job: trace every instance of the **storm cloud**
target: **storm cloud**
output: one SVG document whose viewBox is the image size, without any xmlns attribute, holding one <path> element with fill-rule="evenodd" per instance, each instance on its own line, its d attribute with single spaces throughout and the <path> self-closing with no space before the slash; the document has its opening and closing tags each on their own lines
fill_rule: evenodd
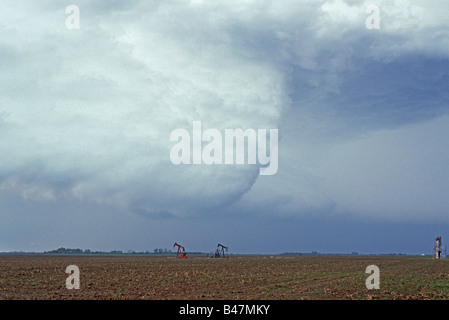
<svg viewBox="0 0 449 320">
<path fill-rule="evenodd" d="M 157 229 L 169 231 L 168 225 L 207 219 L 206 228 L 214 224 L 214 219 L 232 219 L 237 224 L 253 217 L 266 220 L 299 218 L 330 219 L 337 217 L 382 221 L 422 221 L 425 217 L 447 222 L 449 179 L 448 163 L 449 109 L 449 23 L 444 13 L 449 10 L 447 1 L 316 1 L 265 0 L 231 1 L 6 1 L 0 14 L 0 143 L 2 154 L 0 165 L 0 190 L 5 230 L 18 230 L 32 221 L 39 227 L 24 237 L 22 247 L 40 237 L 42 248 L 67 237 L 75 244 L 83 234 L 101 234 L 108 240 L 111 232 L 143 238 L 148 230 L 154 230 L 152 241 L 168 241 L 170 235 L 157 237 Z M 170 160 L 170 132 L 181 127 L 190 132 L 193 121 L 201 121 L 204 128 L 279 129 L 279 169 L 274 176 L 259 176 L 259 165 L 174 165 Z M 80 10 L 80 30 L 67 30 L 65 7 L 76 4 Z M 366 6 L 375 4 L 380 8 L 380 29 L 365 28 Z M 98 243 L 93 236 L 82 245 L 104 247 L 137 246 L 134 241 Z M 54 221 L 53 227 L 66 230 L 48 241 L 41 238 L 52 225 L 49 221 Z M 72 231 L 64 226 L 65 217 L 80 216 Z M 12 240 L 4 238 L 5 246 L 14 247 Z M 122 225 L 127 231 L 118 232 Z"/>
</svg>

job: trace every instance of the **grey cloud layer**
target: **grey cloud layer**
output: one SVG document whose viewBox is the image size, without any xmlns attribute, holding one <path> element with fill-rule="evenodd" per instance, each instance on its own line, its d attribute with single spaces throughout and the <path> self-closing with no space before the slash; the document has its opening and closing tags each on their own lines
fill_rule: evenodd
<svg viewBox="0 0 449 320">
<path fill-rule="evenodd" d="M 448 21 L 441 13 L 449 4 L 429 5 L 422 1 L 378 1 L 381 11 L 381 30 L 365 30 L 365 8 L 368 2 L 340 1 L 231 1 L 221 2 L 199 1 L 113 1 L 79 2 L 82 29 L 69 31 L 65 27 L 65 6 L 55 2 L 16 2 L 10 1 L 1 15 L 0 72 L 0 144 L 5 155 L 0 165 L 0 190 L 12 190 L 28 201 L 53 201 L 64 198 L 117 206 L 150 216 L 185 216 L 193 213 L 236 206 L 240 211 L 271 211 L 280 214 L 303 214 L 316 211 L 330 211 L 340 206 L 363 211 L 367 208 L 347 202 L 347 195 L 329 191 L 329 181 L 316 178 L 320 169 L 328 174 L 346 172 L 331 162 L 320 165 L 338 143 L 385 128 L 392 128 L 427 120 L 447 114 Z M 276 176 L 262 179 L 257 176 L 258 168 L 225 166 L 173 166 L 169 161 L 170 132 L 177 128 L 191 129 L 192 120 L 201 120 L 205 128 L 280 128 L 280 170 Z M 403 206 L 411 191 L 396 206 L 400 211 Z M 360 150 L 353 146 L 346 152 L 357 154 Z M 410 164 L 411 171 L 422 164 Z M 443 142 L 432 140 L 436 148 Z"/>
</svg>

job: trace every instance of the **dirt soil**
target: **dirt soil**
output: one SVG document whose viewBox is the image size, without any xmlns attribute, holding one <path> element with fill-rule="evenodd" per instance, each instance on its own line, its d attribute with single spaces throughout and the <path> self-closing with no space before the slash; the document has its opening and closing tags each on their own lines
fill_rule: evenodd
<svg viewBox="0 0 449 320">
<path fill-rule="evenodd" d="M 191 256 L 187 259 L 178 259 L 172 256 L 106 256 L 22 255 L 0 255 L 0 300 L 32 299 L 49 300 L 71 300 L 75 299 L 100 300 L 107 299 L 124 300 L 173 300 L 182 299 L 195 300 L 222 299 L 239 300 L 261 300 L 364 299 L 415 299 L 449 299 L 449 259 L 438 260 L 427 257 L 332 256 L 232 256 L 228 258 L 213 258 L 202 256 Z M 367 290 L 365 282 L 369 275 L 365 271 L 368 265 L 377 265 L 380 270 L 380 289 Z M 68 265 L 77 265 L 80 271 L 80 289 L 66 289 L 66 280 L 68 276 L 65 271 Z"/>
</svg>

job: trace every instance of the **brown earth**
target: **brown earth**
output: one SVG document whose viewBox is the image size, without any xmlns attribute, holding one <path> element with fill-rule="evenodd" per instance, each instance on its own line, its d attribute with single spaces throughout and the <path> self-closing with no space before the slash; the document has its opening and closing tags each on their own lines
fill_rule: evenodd
<svg viewBox="0 0 449 320">
<path fill-rule="evenodd" d="M 449 259 L 438 260 L 426 257 L 333 256 L 232 256 L 228 258 L 211 258 L 203 256 L 191 256 L 187 259 L 180 259 L 170 256 L 125 256 L 0 255 L 0 300 L 23 300 L 27 299 L 60 300 L 84 299 L 91 300 L 115 299 L 136 300 L 144 299 L 157 300 L 176 300 L 180 299 L 199 300 L 220 299 L 239 300 L 261 300 L 364 299 L 420 299 L 449 299 Z M 77 265 L 80 270 L 80 289 L 67 290 L 65 282 L 68 276 L 65 272 L 67 265 Z M 365 283 L 368 275 L 365 270 L 368 265 L 377 265 L 380 270 L 380 289 L 367 290 Z"/>
</svg>

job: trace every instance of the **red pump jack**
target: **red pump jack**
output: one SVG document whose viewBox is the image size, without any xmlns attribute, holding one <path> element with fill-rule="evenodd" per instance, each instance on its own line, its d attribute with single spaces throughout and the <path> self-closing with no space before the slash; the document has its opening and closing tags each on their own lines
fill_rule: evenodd
<svg viewBox="0 0 449 320">
<path fill-rule="evenodd" d="M 177 252 L 177 256 L 175 257 L 183 258 L 187 258 L 186 254 L 185 249 L 184 247 L 180 245 L 175 242 L 173 246 L 173 247 L 177 246 L 178 248 Z"/>
</svg>

